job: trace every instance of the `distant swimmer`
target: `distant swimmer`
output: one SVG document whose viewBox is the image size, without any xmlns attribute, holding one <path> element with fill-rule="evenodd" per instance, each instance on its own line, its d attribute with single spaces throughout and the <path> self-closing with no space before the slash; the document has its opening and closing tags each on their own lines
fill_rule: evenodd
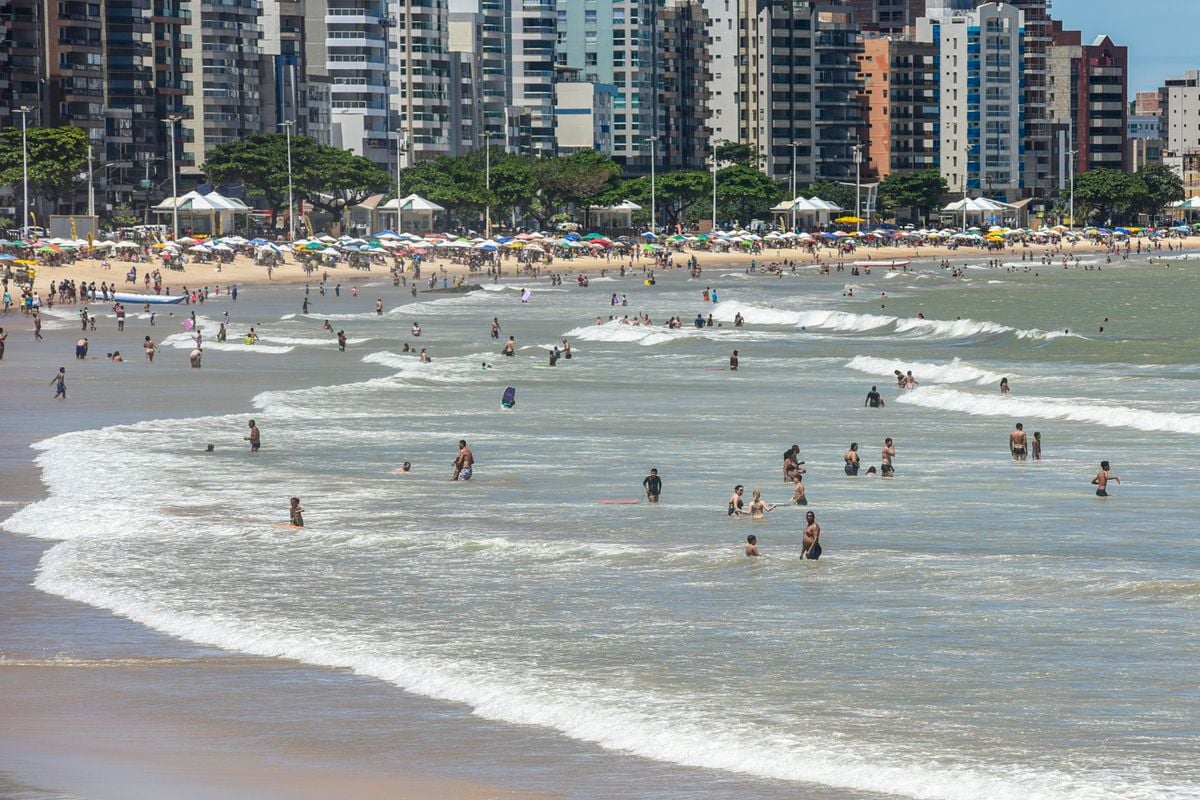
<svg viewBox="0 0 1200 800">
<path fill-rule="evenodd" d="M 291 496 L 289 513 L 291 526 L 300 528 L 304 527 L 303 514 L 304 509 L 300 504 L 300 498 Z"/>
<path fill-rule="evenodd" d="M 808 504 L 805 488 L 802 475 L 797 474 L 794 479 L 794 492 L 791 500 L 792 504 L 804 506 Z"/>
<path fill-rule="evenodd" d="M 459 453 L 454 463 L 454 471 L 451 480 L 456 480 L 467 481 L 471 479 L 473 473 L 474 457 L 465 440 L 459 440 L 458 444 L 459 448 Z"/>
<path fill-rule="evenodd" d="M 1025 461 L 1027 452 L 1027 440 L 1022 423 L 1016 423 L 1014 431 L 1010 433 L 1009 441 L 1012 458 L 1016 461 Z"/>
<path fill-rule="evenodd" d="M 760 553 L 757 547 L 757 540 L 755 535 L 752 534 L 747 536 L 745 550 L 745 555 L 748 557 L 759 557 Z"/>
<path fill-rule="evenodd" d="M 905 388 L 905 376 L 899 369 L 894 370 L 894 374 L 897 380 L 897 388 Z"/>
<path fill-rule="evenodd" d="M 894 446 L 892 437 L 887 437 L 885 441 L 884 445 L 881 451 L 881 460 L 880 473 L 882 477 L 889 477 L 894 476 L 894 469 L 893 460 L 896 454 L 896 450 Z"/>
<path fill-rule="evenodd" d="M 749 512 L 752 519 L 760 520 L 764 518 L 766 513 L 776 508 L 779 504 L 769 504 L 762 500 L 761 491 L 757 489 L 753 493 L 752 501 L 749 507 Z"/>
<path fill-rule="evenodd" d="M 410 472 L 412 467 L 411 462 L 406 460 L 402 464 L 401 466 L 394 469 L 392 473 L 406 473 Z"/>
<path fill-rule="evenodd" d="M 652 468 L 643 482 L 643 486 L 649 503 L 658 503 L 660 497 L 662 486 L 662 482 L 659 476 L 656 468 Z"/>
<path fill-rule="evenodd" d="M 1009 383 L 1007 377 L 1002 377 L 1000 384 L 1000 392 L 1002 395 L 1006 395 L 1010 393 Z"/>
<path fill-rule="evenodd" d="M 815 520 L 815 513 L 810 511 L 806 513 L 806 525 L 803 531 L 802 552 L 802 558 L 809 560 L 818 560 L 822 553 L 820 538 L 821 528 Z"/>
<path fill-rule="evenodd" d="M 498 318 L 494 317 L 491 326 L 490 336 L 492 340 L 498 340 L 501 332 L 501 327 Z"/>
<path fill-rule="evenodd" d="M 250 442 L 250 448 L 252 453 L 258 452 L 261 446 L 261 434 L 260 430 L 256 425 L 256 421 L 252 419 L 248 421 L 249 434 L 243 438 Z"/>
<path fill-rule="evenodd" d="M 411 335 L 418 338 L 421 334 L 421 328 L 419 324 L 414 321 L 410 329 Z"/>
<path fill-rule="evenodd" d="M 873 385 L 867 395 L 864 403 L 864 407 L 877 408 L 881 408 L 885 406 L 885 402 L 879 393 L 876 386 Z"/>
<path fill-rule="evenodd" d="M 910 369 L 904 377 L 904 389 L 915 389 L 919 385 L 917 380 L 914 377 Z"/>
<path fill-rule="evenodd" d="M 1033 460 L 1041 460 L 1042 446 L 1041 436 L 1040 432 L 1035 431 L 1033 435 L 1032 450 L 1032 456 Z"/>
<path fill-rule="evenodd" d="M 1110 467 L 1110 463 L 1106 460 L 1101 462 L 1099 471 L 1091 483 L 1097 486 L 1096 492 L 1096 496 L 1101 497 L 1109 497 L 1106 489 L 1108 481 L 1111 480 L 1119 484 L 1121 483 L 1120 479 L 1116 476 L 1109 473 Z"/>
<path fill-rule="evenodd" d="M 419 354 L 418 359 L 420 363 L 431 363 L 431 358 L 428 354 L 425 348 L 422 348 Z"/>
<path fill-rule="evenodd" d="M 157 345 L 152 340 L 149 335 L 145 336 L 143 346 L 146 357 L 148 363 L 153 363 L 154 357 L 157 350 Z"/>
<path fill-rule="evenodd" d="M 329 320 L 325 320 L 321 328 L 323 331 L 333 332 L 333 326 Z"/>
<path fill-rule="evenodd" d="M 382 315 L 384 312 L 384 307 L 382 298 L 377 298 L 375 305 L 375 311 L 377 315 Z"/>
<path fill-rule="evenodd" d="M 855 477 L 858 473 L 860 465 L 860 460 L 858 452 L 858 443 L 854 442 L 850 446 L 844 455 L 844 470 L 846 475 Z"/>
<path fill-rule="evenodd" d="M 739 354 L 737 350 L 734 350 L 731 355 L 730 359 L 729 366 L 730 371 L 737 371 L 739 364 Z"/>
<path fill-rule="evenodd" d="M 347 343 L 347 338 L 344 330 L 339 330 L 337 333 L 337 338 L 338 348 L 340 352 L 345 352 Z"/>
<path fill-rule="evenodd" d="M 741 485 L 736 485 L 728 503 L 728 508 L 727 512 L 729 516 L 741 516 L 743 513 L 743 503 L 742 496 L 745 488 Z"/>
<path fill-rule="evenodd" d="M 509 357 L 515 356 L 515 336 L 510 335 L 507 341 L 502 348 L 501 355 Z"/>
</svg>

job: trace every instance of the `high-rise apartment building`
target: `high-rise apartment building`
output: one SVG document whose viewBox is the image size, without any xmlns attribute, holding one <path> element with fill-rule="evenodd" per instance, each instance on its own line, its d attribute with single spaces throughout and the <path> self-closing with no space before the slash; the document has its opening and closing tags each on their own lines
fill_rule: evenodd
<svg viewBox="0 0 1200 800">
<path fill-rule="evenodd" d="M 708 123 L 712 78 L 708 54 L 707 17 L 703 4 L 695 0 L 667 0 L 659 12 L 660 26 L 660 78 L 652 90 L 658 96 L 652 107 L 659 116 L 654 127 L 662 141 L 656 152 L 661 167 L 667 169 L 703 169 L 711 161 L 710 128 Z"/>
<path fill-rule="evenodd" d="M 1158 91 L 1144 91 L 1135 93 L 1135 103 L 1134 114 L 1137 116 L 1148 116 L 1152 115 L 1156 116 L 1161 114 L 1160 96 Z"/>
<path fill-rule="evenodd" d="M 948 6 L 939 10 L 940 16 L 922 18 L 918 24 L 918 39 L 937 44 L 939 54 L 940 86 L 940 168 L 951 191 L 981 191 L 990 196 L 1018 199 L 1024 187 L 1023 160 L 1024 101 L 1023 12 L 1010 3 L 988 3 L 967 11 Z"/>
<path fill-rule="evenodd" d="M 1164 144 L 1162 137 L 1162 117 L 1157 113 L 1147 115 L 1131 115 L 1128 120 L 1128 160 L 1130 170 L 1136 171 L 1149 164 L 1162 163 Z"/>
<path fill-rule="evenodd" d="M 746 8 L 752 5 L 751 0 L 703 0 L 707 21 L 709 67 L 711 78 L 707 108 L 709 116 L 708 122 L 713 141 L 717 143 L 742 141 L 745 137 L 744 101 L 745 89 L 741 77 L 745 70 L 740 56 L 745 36 Z"/>
<path fill-rule="evenodd" d="M 894 36 L 903 36 L 915 26 L 917 20 L 925 14 L 927 0 L 848 0 L 857 20 L 865 32 L 877 32 Z"/>
<path fill-rule="evenodd" d="M 1162 114 L 1162 130 L 1167 156 L 1178 159 L 1185 153 L 1200 149 L 1200 70 L 1191 70 L 1181 78 L 1168 79 L 1165 84 L 1159 91 Z"/>
<path fill-rule="evenodd" d="M 864 38 L 864 52 L 858 57 L 863 81 L 862 98 L 865 118 L 866 146 L 864 173 L 881 179 L 895 172 L 914 171 L 936 167 L 939 163 L 940 110 L 938 72 L 938 49 L 934 43 L 895 39 L 885 35 L 869 35 Z"/>
<path fill-rule="evenodd" d="M 858 55 L 862 50 L 861 34 L 850 7 L 844 1 L 808 2 L 797 0 L 764 2 L 752 19 L 748 19 L 744 56 L 747 68 L 742 77 L 745 87 L 744 110 L 748 119 L 742 139 L 765 156 L 765 171 L 773 178 L 790 181 L 794 172 L 798 188 L 818 180 L 854 180 L 855 156 L 862 116 L 859 100 Z"/>
<path fill-rule="evenodd" d="M 1012 5 L 1021 10 L 1024 30 L 1023 49 L 1023 69 L 1024 93 L 1023 98 L 1024 122 L 1023 126 L 1024 174 L 1023 184 L 1027 193 L 1041 194 L 1056 188 L 1055 161 L 1052 150 L 1053 122 L 1048 103 L 1048 49 L 1051 43 L 1052 21 L 1049 14 L 1052 0 L 1006 0 L 1005 5 Z M 978 6 L 991 0 L 976 0 Z"/>
<path fill-rule="evenodd" d="M 1050 117 L 1057 122 L 1066 122 L 1076 172 L 1097 168 L 1128 169 L 1127 124 L 1128 115 L 1127 88 L 1128 55 L 1126 47 L 1116 45 L 1106 36 L 1098 37 L 1092 44 L 1083 44 L 1081 32 L 1064 30 L 1057 20 L 1052 28 L 1052 39 L 1047 58 L 1047 98 Z M 1069 154 L 1056 147 L 1065 163 Z M 1055 171 L 1061 175 L 1065 171 L 1059 166 Z"/>
</svg>

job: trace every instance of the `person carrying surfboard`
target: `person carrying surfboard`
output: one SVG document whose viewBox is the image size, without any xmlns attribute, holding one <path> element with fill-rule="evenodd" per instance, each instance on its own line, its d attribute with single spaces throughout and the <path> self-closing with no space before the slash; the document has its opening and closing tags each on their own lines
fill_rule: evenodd
<svg viewBox="0 0 1200 800">
<path fill-rule="evenodd" d="M 298 528 L 304 527 L 303 514 L 304 509 L 300 505 L 300 499 L 297 497 L 290 497 L 290 503 L 289 516 L 291 525 Z"/>
<path fill-rule="evenodd" d="M 662 484 L 656 468 L 652 468 L 643 482 L 643 486 L 647 496 L 648 503 L 658 503 L 661 492 Z"/>
</svg>

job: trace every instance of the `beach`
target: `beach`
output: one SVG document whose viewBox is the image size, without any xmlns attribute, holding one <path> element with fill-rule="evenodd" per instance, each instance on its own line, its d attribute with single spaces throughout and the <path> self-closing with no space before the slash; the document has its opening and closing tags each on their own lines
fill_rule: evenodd
<svg viewBox="0 0 1200 800">
<path fill-rule="evenodd" d="M 602 260 L 558 262 L 549 271 L 590 274 L 590 289 L 510 276 L 461 295 L 394 287 L 387 271 L 331 270 L 343 292 L 327 296 L 298 267 L 188 266 L 179 281 L 223 288 L 202 304 L 161 307 L 154 327 L 139 309 L 121 334 L 104 303 L 95 333 L 80 334 L 73 305 L 47 310 L 44 343 L 15 311 L 0 321 L 9 335 L 0 384 L 4 520 L 0 668 L 6 726 L 0 734 L 0 792 L 25 797 L 488 797 L 1005 798 L 1181 798 L 1195 795 L 1194 670 L 1196 474 L 1189 447 L 1200 432 L 1192 310 L 1199 270 L 1175 251 L 1111 261 L 1078 245 L 1069 270 L 987 252 L 859 252 L 829 276 L 808 265 L 780 277 L 746 273 L 785 255 L 700 255 L 701 278 L 661 269 L 654 287 Z M 798 558 L 799 508 L 783 506 L 758 524 L 725 516 L 725 499 L 736 482 L 781 503 L 780 455 L 797 441 L 826 551 L 819 563 Z M 851 440 L 876 464 L 884 435 L 897 438 L 897 479 L 846 478 L 840 457 Z M 1046 435 L 1046 461 L 1016 465 L 1003 444 L 1016 419 Z M 51 268 L 38 275 L 102 281 L 129 268 L 117 261 L 101 275 L 95 265 Z M 448 481 L 460 437 L 479 459 L 470 483 Z M 663 504 L 602 504 L 637 499 L 651 465 L 664 476 Z M 1088 484 L 1103 457 L 1124 480 L 1105 501 Z M 851 276 L 849 261 L 913 258 L 911 268 Z M 280 530 L 292 494 L 305 505 L 305 531 Z M 203 331 L 204 367 L 189 367 L 191 312 Z M 263 428 L 263 452 L 251 456 L 242 436 L 251 417 Z M 575 357 L 550 370 L 545 352 L 566 339 Z M 52 401 L 51 376 L 67 366 L 68 400 Z M 753 530 L 765 557 L 751 565 L 740 547 Z M 891 375 L 912 368 L 920 387 L 900 393 Z M 886 396 L 885 409 L 861 408 L 872 383 Z M 153 366 L 139 354 L 143 335 L 160 343 Z M 87 360 L 70 359 L 77 336 L 92 338 Z M 228 312 L 232 339 L 219 347 L 213 331 Z M 498 403 L 506 385 L 518 389 L 511 412 Z M 958 280 L 937 265 L 945 257 L 965 272 Z M 508 335 L 516 336 L 516 357 L 498 355 Z M 323 321 L 349 337 L 342 353 Z M 738 373 L 725 370 L 732 349 L 742 353 Z M 260 344 L 239 339 L 253 325 Z M 621 324 L 641 313 L 652 325 Z"/>
</svg>

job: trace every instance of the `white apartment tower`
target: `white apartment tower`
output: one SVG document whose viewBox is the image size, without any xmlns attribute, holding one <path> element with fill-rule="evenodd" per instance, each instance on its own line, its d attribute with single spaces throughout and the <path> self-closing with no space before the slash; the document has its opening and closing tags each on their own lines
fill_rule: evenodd
<svg viewBox="0 0 1200 800">
<path fill-rule="evenodd" d="M 966 191 L 1011 200 L 1020 198 L 1024 184 L 1024 146 L 1022 136 L 1025 120 L 1023 108 L 1023 11 L 1008 3 L 986 3 L 974 9 L 955 8 L 953 2 L 941 7 L 930 7 L 928 16 L 918 20 L 917 39 L 937 44 L 940 61 L 940 168 L 951 191 Z"/>
</svg>

